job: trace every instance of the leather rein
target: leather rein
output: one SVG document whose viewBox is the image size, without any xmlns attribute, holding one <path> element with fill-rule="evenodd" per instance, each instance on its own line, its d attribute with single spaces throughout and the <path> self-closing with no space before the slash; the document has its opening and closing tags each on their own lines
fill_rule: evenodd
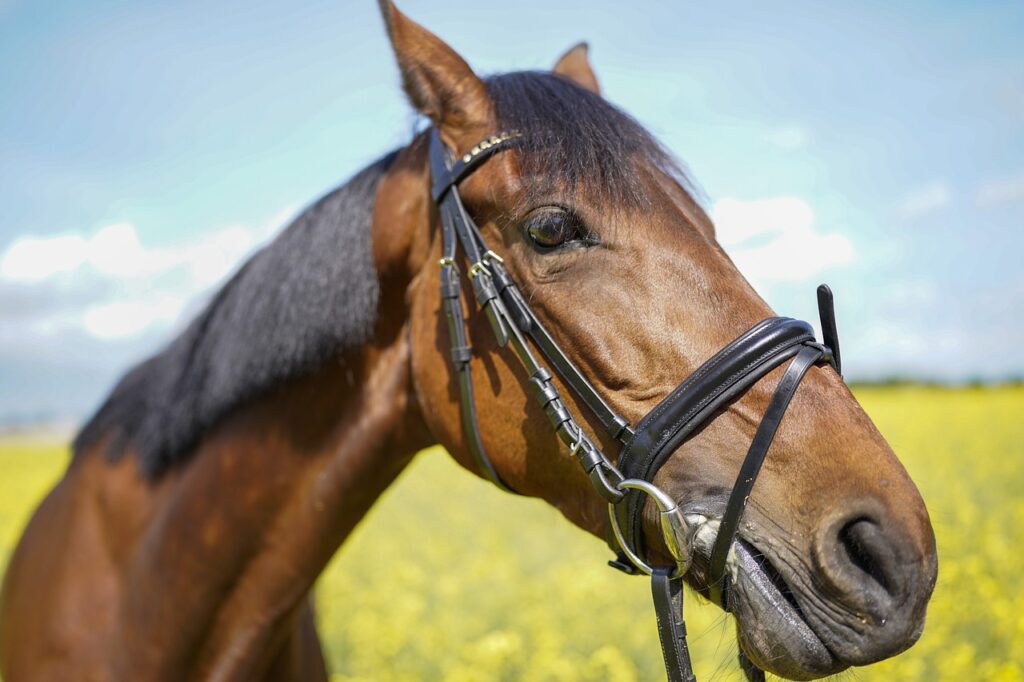
<svg viewBox="0 0 1024 682">
<path fill-rule="evenodd" d="M 470 365 L 473 352 L 466 334 L 459 269 L 456 264 L 458 246 L 464 251 L 475 299 L 487 318 L 500 348 L 510 346 L 525 369 L 532 393 L 544 410 L 553 430 L 586 472 L 597 494 L 608 503 L 613 537 L 608 542 L 618 557 L 609 564 L 629 574 L 645 573 L 652 577 L 652 591 L 668 681 L 695 681 L 688 651 L 682 607 L 682 582 L 691 562 L 691 529 L 675 500 L 651 482 L 672 453 L 699 427 L 711 420 L 719 409 L 742 394 L 767 373 L 789 361 L 752 440 L 722 516 L 708 567 L 709 598 L 729 611 L 727 561 L 752 488 L 786 410 L 807 370 L 815 364 L 828 363 L 842 374 L 831 290 L 822 284 L 817 291 L 824 343 L 818 343 L 808 322 L 773 316 L 756 324 L 703 363 L 634 426 L 612 408 L 574 364 L 531 310 L 497 254 L 491 250 L 461 201 L 457 185 L 494 153 L 512 146 L 522 134 L 513 131 L 492 135 L 455 160 L 434 127 L 430 132 L 430 161 L 432 196 L 439 209 L 442 235 L 441 301 L 449 332 L 451 361 L 459 379 L 462 426 L 467 447 L 480 471 L 501 489 L 516 492 L 502 479 L 485 451 L 477 416 Z M 621 449 L 614 463 L 584 431 L 562 399 L 550 370 L 539 360 L 534 347 Z M 675 562 L 671 566 L 651 566 L 647 559 L 641 518 L 647 496 L 657 506 L 664 541 Z M 740 652 L 740 661 L 748 680 L 764 680 L 764 673 Z"/>
</svg>

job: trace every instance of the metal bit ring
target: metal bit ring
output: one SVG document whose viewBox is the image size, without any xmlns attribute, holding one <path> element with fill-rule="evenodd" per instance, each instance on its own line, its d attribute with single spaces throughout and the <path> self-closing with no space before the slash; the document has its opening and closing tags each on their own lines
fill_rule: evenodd
<svg viewBox="0 0 1024 682">
<path fill-rule="evenodd" d="M 619 489 L 638 490 L 650 496 L 658 508 L 663 537 L 666 545 L 676 561 L 676 569 L 672 577 L 677 578 L 685 574 L 690 565 L 691 555 L 685 539 L 689 534 L 685 518 L 675 502 L 667 493 L 651 483 L 640 479 L 628 479 L 618 483 Z M 654 569 L 636 554 L 626 542 L 616 516 L 614 504 L 609 504 L 609 518 L 615 538 L 623 552 L 639 569 L 648 575 L 652 574 Z"/>
</svg>

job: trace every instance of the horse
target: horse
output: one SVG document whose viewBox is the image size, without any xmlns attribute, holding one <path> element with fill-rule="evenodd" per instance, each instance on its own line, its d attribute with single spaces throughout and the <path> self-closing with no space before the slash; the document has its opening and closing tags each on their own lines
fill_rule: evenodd
<svg viewBox="0 0 1024 682">
<path fill-rule="evenodd" d="M 381 8 L 407 97 L 431 126 L 307 208 L 271 243 L 246 262 L 184 331 L 157 354 L 128 371 L 76 437 L 69 467 L 32 516 L 6 570 L 0 601 L 0 670 L 6 680 L 93 679 L 326 680 L 327 674 L 310 602 L 310 589 L 327 562 L 382 492 L 421 449 L 439 443 L 464 467 L 522 495 L 545 499 L 580 529 L 606 540 L 614 523 L 606 497 L 624 494 L 622 485 L 595 486 L 594 471 L 615 471 L 614 453 L 583 469 L 574 455 L 618 452 L 620 444 L 562 372 L 541 381 L 548 403 L 532 400 L 534 379 L 509 349 L 512 315 L 485 287 L 500 262 L 524 304 L 611 413 L 637 425 L 722 347 L 773 313 L 717 244 L 713 225 L 675 159 L 638 123 L 603 98 L 584 44 L 570 49 L 549 72 L 515 72 L 482 78 L 447 44 L 383 0 Z M 936 544 L 925 504 L 910 477 L 842 380 L 824 347 L 800 337 L 813 352 L 774 420 L 770 449 L 725 557 L 740 648 L 751 665 L 791 679 L 811 679 L 897 655 L 919 639 L 937 572 Z M 649 484 L 662 495 L 635 508 L 644 561 L 672 566 L 699 595 L 720 592 L 710 543 L 697 541 L 721 526 L 744 450 L 791 370 L 779 364 L 720 401 L 695 429 L 672 442 Z M 445 217 L 455 210 L 472 222 L 488 254 L 448 254 Z M 689 544 L 675 546 L 662 524 L 665 498 L 690 522 Z M 436 149 L 453 151 L 441 173 L 460 157 L 474 169 L 437 189 Z M 579 415 L 572 447 L 552 435 L 551 411 Z M 443 204 L 437 195 L 458 186 L 457 204 Z M 450 334 L 466 335 L 453 349 Z"/>
</svg>

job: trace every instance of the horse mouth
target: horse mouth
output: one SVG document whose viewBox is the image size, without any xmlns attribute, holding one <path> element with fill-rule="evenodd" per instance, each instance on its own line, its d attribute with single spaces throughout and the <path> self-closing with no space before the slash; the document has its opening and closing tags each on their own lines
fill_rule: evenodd
<svg viewBox="0 0 1024 682">
<path fill-rule="evenodd" d="M 795 591 L 767 554 L 742 537 L 737 537 L 727 559 L 727 587 L 725 599 L 728 603 L 728 609 L 737 619 L 737 642 L 748 659 L 761 669 L 793 680 L 809 680 L 837 673 L 850 666 L 833 653 L 812 625 L 796 597 Z M 718 519 L 698 513 L 686 514 L 690 525 L 690 547 L 699 560 L 708 561 L 718 533 Z"/>
<path fill-rule="evenodd" d="M 838 570 L 822 560 L 812 545 L 808 560 L 782 553 L 768 535 L 762 540 L 745 537 L 742 530 L 731 546 L 726 563 L 724 606 L 737 620 L 737 641 L 746 658 L 761 669 L 789 679 L 808 680 L 838 673 L 852 666 L 867 665 L 896 655 L 915 643 L 924 629 L 925 609 L 936 580 L 937 562 L 934 551 L 918 556 L 906 549 L 886 566 L 871 563 L 872 555 L 891 560 L 881 551 L 864 550 L 846 567 L 841 564 Z M 684 513 L 688 524 L 687 544 L 699 568 L 707 566 L 718 535 L 720 520 L 715 516 L 695 511 Z M 823 536 L 836 536 L 836 526 L 849 527 L 840 517 L 840 522 L 825 524 Z M 865 542 L 874 540 L 870 528 L 863 531 Z M 708 584 L 698 577 L 695 586 L 700 589 Z"/>
<path fill-rule="evenodd" d="M 792 589 L 768 557 L 745 540 L 737 539 L 729 565 L 730 581 L 728 592 L 729 609 L 737 619 L 737 630 L 739 645 L 750 660 L 758 667 L 784 677 L 797 680 L 814 679 L 839 672 L 848 667 L 835 656 L 810 624 L 796 598 Z"/>
</svg>

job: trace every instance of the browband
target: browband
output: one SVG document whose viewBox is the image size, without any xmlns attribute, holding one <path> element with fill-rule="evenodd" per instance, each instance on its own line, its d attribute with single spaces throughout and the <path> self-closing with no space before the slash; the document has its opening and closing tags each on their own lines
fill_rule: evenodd
<svg viewBox="0 0 1024 682">
<path fill-rule="evenodd" d="M 438 168 L 436 174 L 432 166 L 432 196 L 435 202 L 439 202 L 448 190 L 457 184 L 479 166 L 485 160 L 498 151 L 509 146 L 510 143 L 521 136 L 518 131 L 505 131 L 494 135 L 480 142 L 469 151 L 458 159 L 449 167 Z M 440 141 L 435 129 L 431 136 L 432 147 L 435 138 Z M 445 151 L 444 158 L 449 155 Z"/>
</svg>

